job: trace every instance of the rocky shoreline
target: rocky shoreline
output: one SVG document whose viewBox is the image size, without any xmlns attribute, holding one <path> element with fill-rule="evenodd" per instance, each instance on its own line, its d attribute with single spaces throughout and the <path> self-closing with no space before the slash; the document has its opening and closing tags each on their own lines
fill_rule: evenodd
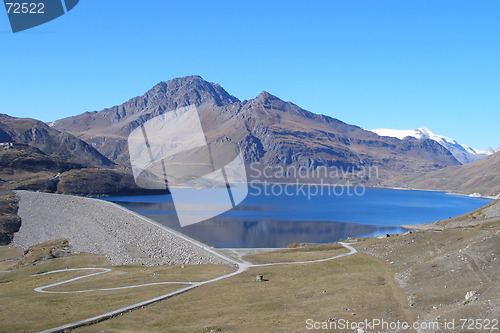
<svg viewBox="0 0 500 333">
<path fill-rule="evenodd" d="M 21 229 L 15 234 L 11 245 L 26 249 L 33 245 L 55 239 L 64 238 L 68 239 L 73 253 L 83 252 L 104 255 L 115 265 L 136 264 L 148 265 L 183 264 L 228 264 L 223 259 L 206 250 L 207 246 L 178 233 L 155 222 L 123 208 L 112 203 L 95 199 L 65 195 L 23 191 L 15 191 L 20 200 L 18 214 L 22 220 Z"/>
</svg>

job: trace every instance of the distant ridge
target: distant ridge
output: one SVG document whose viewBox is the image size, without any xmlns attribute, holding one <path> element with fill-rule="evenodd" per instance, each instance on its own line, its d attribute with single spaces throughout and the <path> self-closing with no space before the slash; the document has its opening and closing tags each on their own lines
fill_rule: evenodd
<svg viewBox="0 0 500 333">
<path fill-rule="evenodd" d="M 472 194 L 477 193 L 484 196 L 500 196 L 500 151 L 482 159 L 466 165 L 449 167 L 439 170 L 423 174 L 417 174 L 401 178 L 392 179 L 385 184 L 391 186 L 402 186 L 410 188 L 439 190 L 448 191 L 464 194 Z"/>
<path fill-rule="evenodd" d="M 62 158 L 74 163 L 86 166 L 99 167 L 109 167 L 115 164 L 100 153 L 94 148 L 82 140 L 77 138 L 70 134 L 50 127 L 41 121 L 29 118 L 17 118 L 9 116 L 5 114 L 0 114 L 0 142 L 12 142 L 24 144 L 40 149 L 44 153 Z"/>
<path fill-rule="evenodd" d="M 417 139 L 431 139 L 437 142 L 449 150 L 460 163 L 467 164 L 485 157 L 496 151 L 492 149 L 485 151 L 474 149 L 464 144 L 462 144 L 453 139 L 441 135 L 435 134 L 425 127 L 421 127 L 414 130 L 377 129 L 371 130 L 373 132 L 381 136 L 395 137 L 399 139 L 403 139 L 406 137 L 413 137 Z"/>
</svg>

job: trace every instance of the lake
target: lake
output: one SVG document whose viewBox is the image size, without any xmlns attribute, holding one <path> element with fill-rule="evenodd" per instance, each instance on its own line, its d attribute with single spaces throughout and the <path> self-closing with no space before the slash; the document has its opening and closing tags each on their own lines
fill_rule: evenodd
<svg viewBox="0 0 500 333">
<path fill-rule="evenodd" d="M 193 225 L 181 227 L 177 218 L 171 195 L 124 196 L 99 198 L 114 202 L 207 244 L 219 248 L 268 247 L 284 247 L 293 242 L 334 242 L 348 237 L 365 236 L 374 236 L 386 233 L 400 233 L 406 231 L 399 226 L 408 224 L 429 223 L 466 213 L 493 201 L 489 199 L 446 194 L 445 192 L 370 188 L 365 189 L 362 195 L 331 193 L 320 191 L 314 195 L 300 191 L 297 185 L 285 193 L 274 188 L 270 185 L 251 185 L 246 199 L 233 209 L 218 216 Z"/>
</svg>

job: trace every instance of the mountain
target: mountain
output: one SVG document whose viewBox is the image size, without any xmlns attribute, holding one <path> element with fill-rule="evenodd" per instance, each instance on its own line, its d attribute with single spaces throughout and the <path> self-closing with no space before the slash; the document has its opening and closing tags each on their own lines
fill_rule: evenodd
<svg viewBox="0 0 500 333">
<path fill-rule="evenodd" d="M 68 170 L 83 168 L 80 164 L 69 162 L 66 160 L 53 155 L 48 155 L 41 151 L 40 149 L 23 144 L 13 144 L 6 147 L 0 147 L 0 166 L 1 168 L 0 175 L 5 173 L 9 174 L 13 174 L 16 172 L 25 172 L 34 173 L 46 171 L 51 172 L 55 174 L 59 172 L 70 171 Z M 5 171 L 10 169 L 10 171 Z"/>
<path fill-rule="evenodd" d="M 193 104 L 199 107 L 201 120 L 208 142 L 218 144 L 228 141 L 239 145 L 242 149 L 246 163 L 258 162 L 261 167 L 294 166 L 314 170 L 321 166 L 349 168 L 353 170 L 366 166 L 376 166 L 380 171 L 380 178 L 387 178 L 393 175 L 407 174 L 419 171 L 430 171 L 459 163 L 448 150 L 432 140 L 418 140 L 411 138 L 403 140 L 380 136 L 356 126 L 350 125 L 334 118 L 309 112 L 290 102 L 286 102 L 267 92 L 263 92 L 253 99 L 241 101 L 229 94 L 218 84 L 207 82 L 198 76 L 190 76 L 159 83 L 143 95 L 131 99 L 123 104 L 99 111 L 89 112 L 56 121 L 51 124 L 52 128 L 70 133 L 90 144 L 111 160 L 122 163 L 128 163 L 127 138 L 131 131 L 150 119 L 177 108 Z"/>
<path fill-rule="evenodd" d="M 11 190 L 27 190 L 67 194 L 88 195 L 144 194 L 162 194 L 166 191 L 150 191 L 140 188 L 135 184 L 134 179 L 130 172 L 114 169 L 92 168 L 85 168 L 84 166 L 53 155 L 46 154 L 39 149 L 25 144 L 17 144 L 0 144 L 0 195 Z"/>
<path fill-rule="evenodd" d="M 486 150 L 487 155 L 488 154 L 492 154 L 496 152 L 499 152 L 500 150 L 500 146 L 499 146 L 495 148 L 491 148 L 491 147 Z"/>
<path fill-rule="evenodd" d="M 62 132 L 50 127 L 41 121 L 29 118 L 17 118 L 9 116 L 5 114 L 0 114 L 0 142 L 11 142 L 28 145 L 40 149 L 43 153 L 56 156 L 71 162 L 87 166 L 102 167 L 108 167 L 115 164 L 111 161 L 85 142 L 68 133 Z"/>
<path fill-rule="evenodd" d="M 55 193 L 87 196 L 114 195 L 158 195 L 170 193 L 164 190 L 147 190 L 139 187 L 136 183 L 131 173 L 126 171 L 120 170 L 99 169 L 91 168 L 85 168 L 81 169 L 74 169 L 63 173 L 59 175 Z"/>
<path fill-rule="evenodd" d="M 29 146 L 25 144 L 10 144 L 6 146 L 0 146 L 0 190 L 24 189 L 36 191 L 53 192 L 57 191 L 57 184 L 59 180 L 58 175 L 70 170 L 84 168 L 79 164 L 70 162 L 62 158 L 52 155 L 48 155 L 37 148 Z"/>
<path fill-rule="evenodd" d="M 371 131 L 381 136 L 395 137 L 399 139 L 403 139 L 406 137 L 413 137 L 417 139 L 431 139 L 437 142 L 450 151 L 459 162 L 463 164 L 467 164 L 488 156 L 495 151 L 485 151 L 474 149 L 464 144 L 462 144 L 454 140 L 447 137 L 435 134 L 425 127 L 421 127 L 414 130 L 375 129 Z"/>
<path fill-rule="evenodd" d="M 126 139 L 132 130 L 148 120 L 165 112 L 181 107 L 193 104 L 198 106 L 204 104 L 217 107 L 240 102 L 237 98 L 230 95 L 218 84 L 207 82 L 197 76 L 191 76 L 159 83 L 143 95 L 131 99 L 120 105 L 105 109 L 101 111 L 87 112 L 80 115 L 55 121 L 50 124 L 53 128 L 74 134 L 96 148 L 107 157 L 114 161 L 128 162 L 128 155 L 126 147 Z"/>
<path fill-rule="evenodd" d="M 500 195 L 500 151 L 482 159 L 466 165 L 458 166 L 452 166 L 439 170 L 423 174 L 418 174 L 412 175 L 398 179 L 393 179 L 385 183 L 389 186 L 401 186 L 410 188 L 440 190 L 466 194 L 478 193 L 482 195 L 495 196 Z"/>
</svg>

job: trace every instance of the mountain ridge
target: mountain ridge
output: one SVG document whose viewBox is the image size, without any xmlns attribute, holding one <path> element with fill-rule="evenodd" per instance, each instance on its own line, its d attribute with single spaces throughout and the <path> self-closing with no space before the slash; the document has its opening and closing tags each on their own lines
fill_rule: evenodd
<svg viewBox="0 0 500 333">
<path fill-rule="evenodd" d="M 110 167 L 115 164 L 95 149 L 82 140 L 77 138 L 71 134 L 66 132 L 62 132 L 49 126 L 43 122 L 32 118 L 18 118 L 9 116 L 5 114 L 0 114 L 0 142 L 12 142 L 24 144 L 37 148 L 47 154 L 59 157 L 75 163 L 96 167 Z"/>
<path fill-rule="evenodd" d="M 414 130 L 399 130 L 382 128 L 370 130 L 373 132 L 381 136 L 386 136 L 395 137 L 399 139 L 403 139 L 407 136 L 414 137 L 417 139 L 431 139 L 437 142 L 450 151 L 460 163 L 467 164 L 485 157 L 496 151 L 492 150 L 494 149 L 484 151 L 472 148 L 470 146 L 460 143 L 453 139 L 440 135 L 434 133 L 425 127 L 420 127 Z"/>
<path fill-rule="evenodd" d="M 429 171 L 459 163 L 448 150 L 431 140 L 427 140 L 383 138 L 358 126 L 348 124 L 332 117 L 314 113 L 301 108 L 291 102 L 286 102 L 264 90 L 253 99 L 241 101 L 228 93 L 218 84 L 205 82 L 199 75 L 159 82 L 144 94 L 133 98 L 117 106 L 58 120 L 52 123 L 52 127 L 62 131 L 66 131 L 87 142 L 114 162 L 128 163 L 127 138 L 132 130 L 152 118 L 177 108 L 193 104 L 199 107 L 199 113 L 208 142 L 213 141 L 229 140 L 240 145 L 243 151 L 246 162 L 260 162 L 263 166 L 288 165 L 309 168 L 321 166 L 359 167 L 363 165 L 374 165 L 381 168 L 383 174 L 398 173 L 410 173 L 416 171 Z"/>
<path fill-rule="evenodd" d="M 390 180 L 385 183 L 385 185 L 418 189 L 439 190 L 471 195 L 476 193 L 485 196 L 500 197 L 500 152 L 497 152 L 484 158 L 465 165 L 456 166 L 452 166 L 423 174 L 416 174 Z"/>
</svg>

